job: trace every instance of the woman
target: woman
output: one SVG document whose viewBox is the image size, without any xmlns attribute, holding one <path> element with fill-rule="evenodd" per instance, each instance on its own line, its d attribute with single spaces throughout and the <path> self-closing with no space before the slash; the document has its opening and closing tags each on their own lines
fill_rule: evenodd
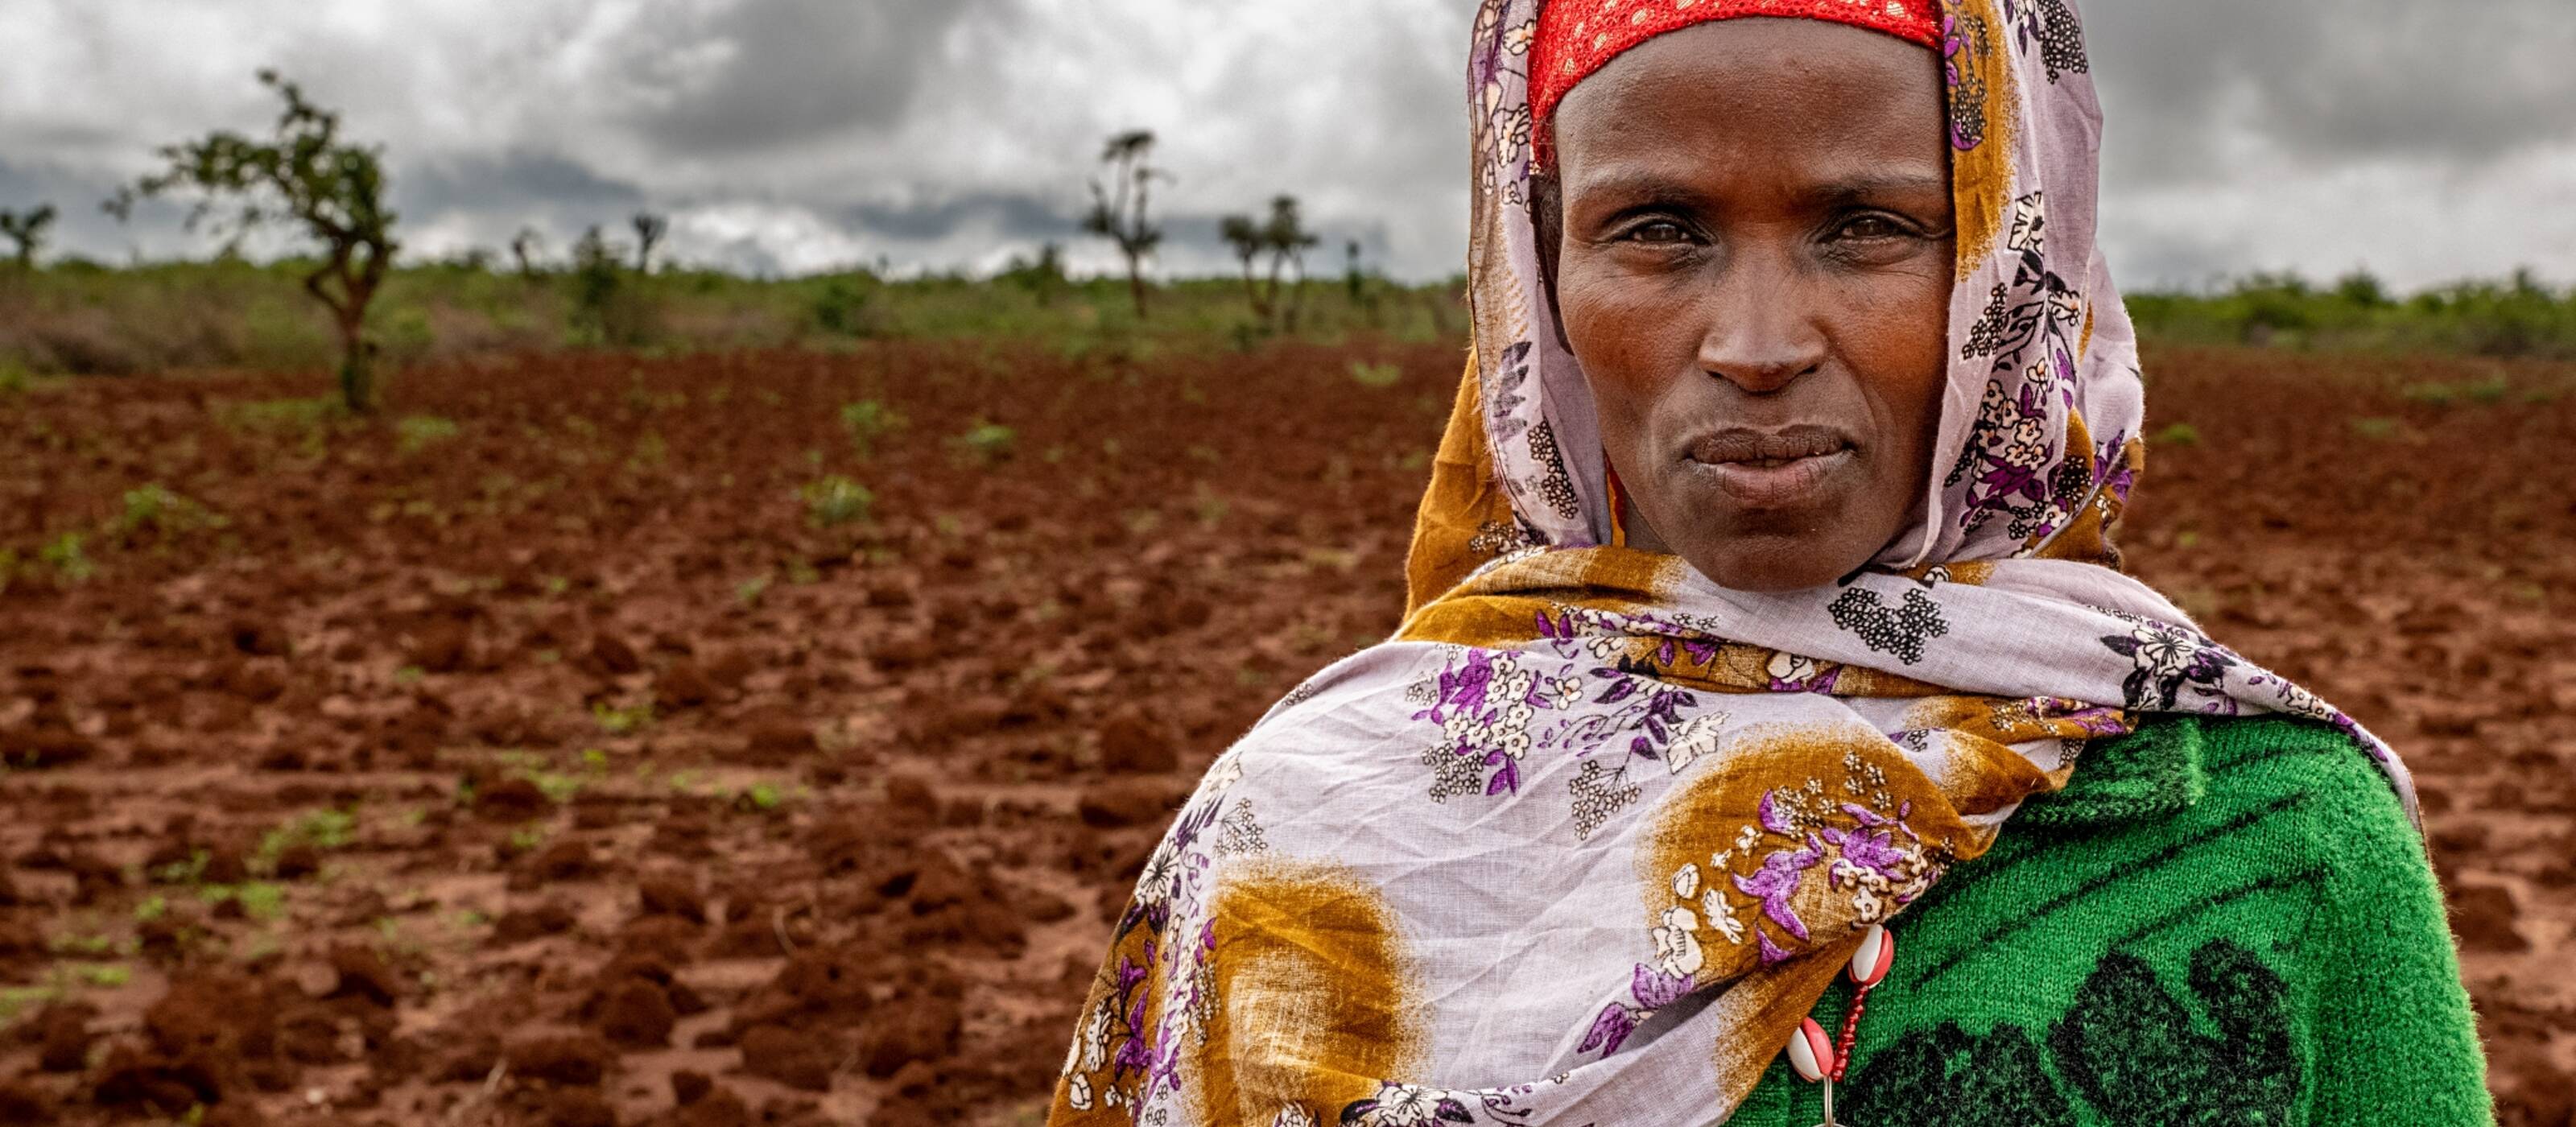
<svg viewBox="0 0 2576 1127">
<path fill-rule="evenodd" d="M 1474 356 L 1417 521 L 1410 611 L 1394 638 L 1317 673 L 1218 760 L 1147 866 L 1084 1011 L 1051 1115 L 1062 1124 L 1857 1124 L 2477 1123 L 2490 1117 L 2472 1024 L 2399 761 L 2349 717 L 2201 635 L 2168 600 L 2122 573 L 2109 537 L 2141 466 L 2142 393 L 2130 328 L 2093 241 L 2098 120 L 2077 21 L 2061 0 L 1486 0 L 1475 30 Z M 1794 1043 L 1800 1072 L 1834 1072 L 1850 967 L 1871 966 L 1891 935 L 1896 956 L 1853 1033 L 1835 1111 L 1781 1059 Z"/>
</svg>

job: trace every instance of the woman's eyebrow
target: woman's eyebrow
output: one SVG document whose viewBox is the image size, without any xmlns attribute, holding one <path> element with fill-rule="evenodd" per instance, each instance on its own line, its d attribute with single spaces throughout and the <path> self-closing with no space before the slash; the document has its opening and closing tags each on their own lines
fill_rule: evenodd
<svg viewBox="0 0 2576 1127">
<path fill-rule="evenodd" d="M 1868 170 L 1821 180 L 1803 188 L 1798 194 L 1829 203 L 1842 204 L 1877 198 L 1947 194 L 1950 186 L 1946 173 L 1931 171 Z M 1707 189 L 1684 178 L 1654 169 L 1610 169 L 1574 179 L 1567 184 L 1566 198 L 1605 197 L 1624 201 L 1641 200 L 1691 201 L 1707 196 Z"/>
<path fill-rule="evenodd" d="M 1705 194 L 1685 179 L 1661 172 L 1645 169 L 1615 169 L 1572 180 L 1565 195 L 1569 200 L 1578 196 L 1608 196 L 1623 200 L 1686 200 Z"/>
<path fill-rule="evenodd" d="M 1812 194 L 1831 202 L 1842 203 L 1880 197 L 1938 194 L 1946 196 L 1949 190 L 1949 180 L 1945 174 L 1892 171 L 1871 171 L 1833 179 L 1817 185 Z"/>
</svg>

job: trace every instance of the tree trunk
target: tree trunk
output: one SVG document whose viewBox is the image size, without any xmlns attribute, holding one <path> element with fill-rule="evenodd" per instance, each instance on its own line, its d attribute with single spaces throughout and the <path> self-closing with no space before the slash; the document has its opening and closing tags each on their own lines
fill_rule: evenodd
<svg viewBox="0 0 2576 1127">
<path fill-rule="evenodd" d="M 343 317 L 339 326 L 343 345 L 343 355 L 339 378 L 345 407 L 353 414 L 368 414 L 374 410 L 374 395 L 372 359 L 367 353 L 362 319 Z"/>
<path fill-rule="evenodd" d="M 1305 293 L 1306 282 L 1301 257 L 1295 260 L 1294 281 L 1286 307 L 1285 331 L 1293 335 L 1297 330 Z"/>
<path fill-rule="evenodd" d="M 1140 257 L 1135 253 L 1130 251 L 1127 256 L 1132 299 L 1139 321 L 1148 319 L 1146 291 L 1141 275 Z"/>
<path fill-rule="evenodd" d="M 1268 316 L 1267 304 L 1255 284 L 1252 268 L 1252 259 L 1247 256 L 1241 259 L 1243 270 L 1242 275 L 1248 301 L 1257 318 L 1266 320 Z"/>
<path fill-rule="evenodd" d="M 1265 317 L 1281 312 L 1282 308 L 1280 299 L 1283 253 L 1274 251 L 1271 259 L 1267 282 L 1268 299 Z M 1293 331 L 1293 323 L 1287 327 Z M 1276 319 L 1272 317 L 1275 329 Z"/>
</svg>

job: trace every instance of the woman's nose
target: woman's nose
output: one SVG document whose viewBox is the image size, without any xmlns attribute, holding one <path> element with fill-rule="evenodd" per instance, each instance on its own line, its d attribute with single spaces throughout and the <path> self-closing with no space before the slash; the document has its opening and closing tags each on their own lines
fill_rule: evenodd
<svg viewBox="0 0 2576 1127">
<path fill-rule="evenodd" d="M 1809 281 L 1780 256 L 1744 252 L 1727 265 L 1704 305 L 1708 320 L 1697 356 L 1702 371 L 1730 382 L 1751 394 L 1776 392 L 1823 364 L 1827 344 L 1810 304 L 1813 294 Z"/>
</svg>

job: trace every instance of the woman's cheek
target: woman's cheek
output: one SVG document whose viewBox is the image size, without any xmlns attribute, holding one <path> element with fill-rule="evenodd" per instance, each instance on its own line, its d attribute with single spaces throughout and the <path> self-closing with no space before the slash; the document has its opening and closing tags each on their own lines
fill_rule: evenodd
<svg viewBox="0 0 2576 1127">
<path fill-rule="evenodd" d="M 1841 299 L 1835 337 L 1848 361 L 1863 375 L 1873 397 L 1898 418 L 1891 420 L 1910 432 L 1924 430 L 1931 420 L 1924 417 L 1937 408 L 1946 379 L 1947 289 L 1926 287 L 1919 279 L 1901 276 L 1875 279 L 1872 284 L 1852 286 Z"/>
<path fill-rule="evenodd" d="M 1687 356 L 1675 361 L 1666 355 L 1675 351 L 1691 352 L 1695 342 L 1687 339 L 1686 299 L 1668 286 L 1625 275 L 1613 265 L 1595 261 L 1578 263 L 1569 257 L 1570 268 L 1560 286 L 1569 341 L 1583 370 L 1596 386 L 1608 386 L 1630 395 L 1651 395 L 1659 374 L 1687 366 Z"/>
</svg>

